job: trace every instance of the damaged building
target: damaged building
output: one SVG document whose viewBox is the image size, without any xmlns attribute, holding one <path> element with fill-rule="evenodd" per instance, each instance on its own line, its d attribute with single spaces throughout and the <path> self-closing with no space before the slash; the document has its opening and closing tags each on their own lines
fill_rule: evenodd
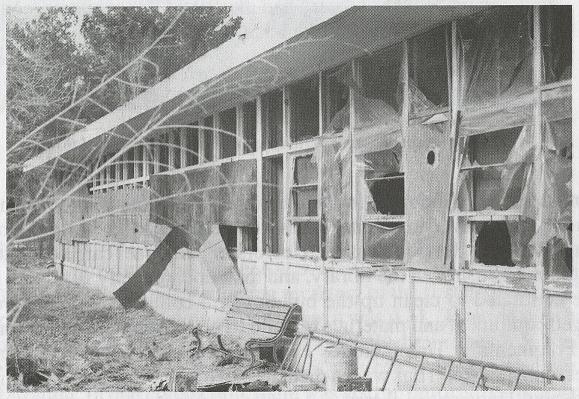
<svg viewBox="0 0 579 399">
<path fill-rule="evenodd" d="M 220 323 L 234 298 L 245 295 L 301 305 L 304 329 L 339 332 L 407 348 L 570 375 L 572 351 L 571 334 L 572 127 L 571 118 L 571 6 L 446 7 L 351 7 L 282 37 L 237 36 L 24 164 L 27 171 L 57 162 L 85 165 L 85 184 L 55 208 L 55 259 L 65 279 L 102 289 L 130 303 L 142 298 L 164 316 L 212 329 Z M 150 266 L 141 292 L 119 290 L 144 264 Z M 555 388 L 569 387 L 569 380 L 552 384 Z"/>
</svg>

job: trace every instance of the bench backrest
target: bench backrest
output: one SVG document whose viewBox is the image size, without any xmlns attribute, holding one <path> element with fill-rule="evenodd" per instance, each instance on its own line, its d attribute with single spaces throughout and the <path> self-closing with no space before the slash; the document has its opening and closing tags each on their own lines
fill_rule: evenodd
<svg viewBox="0 0 579 399">
<path fill-rule="evenodd" d="M 254 340 L 267 341 L 272 341 L 277 339 L 282 336 L 293 337 L 297 329 L 297 325 L 301 320 L 302 316 L 301 307 L 296 304 L 286 304 L 279 302 L 256 298 L 242 297 L 234 300 L 227 314 L 223 324 L 224 332 L 231 335 L 243 337 Z"/>
</svg>

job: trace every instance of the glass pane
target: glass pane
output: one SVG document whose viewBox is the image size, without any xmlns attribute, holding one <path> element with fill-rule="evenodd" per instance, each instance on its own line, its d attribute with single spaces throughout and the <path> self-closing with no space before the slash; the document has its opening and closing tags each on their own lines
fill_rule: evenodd
<svg viewBox="0 0 579 399">
<path fill-rule="evenodd" d="M 540 11 L 541 15 L 541 36 L 544 64 L 544 80 L 548 83 L 564 80 L 571 79 L 572 73 L 571 67 L 572 53 L 572 6 L 542 6 Z"/>
<path fill-rule="evenodd" d="M 319 252 L 319 226 L 318 222 L 301 222 L 296 224 L 296 239 L 298 250 L 304 252 Z"/>
<path fill-rule="evenodd" d="M 292 190 L 293 202 L 293 212 L 294 216 L 317 216 L 318 212 L 317 199 L 317 187 L 313 187 L 295 188 Z"/>
<path fill-rule="evenodd" d="M 236 155 L 236 108 L 231 108 L 225 111 L 224 111 L 219 114 L 219 123 L 221 143 L 220 144 L 221 148 L 220 153 L 222 158 L 228 158 Z"/>
<path fill-rule="evenodd" d="M 398 143 L 393 149 L 373 152 L 363 155 L 363 161 L 365 166 L 364 173 L 364 177 L 367 203 L 366 208 L 366 213 L 371 214 L 402 215 L 405 213 L 404 206 L 404 174 L 400 173 L 401 167 L 402 147 Z"/>
<path fill-rule="evenodd" d="M 361 84 L 359 91 L 362 96 L 368 99 L 378 99 L 384 102 L 380 108 L 385 109 L 387 105 L 396 112 L 400 110 L 402 103 L 402 87 L 400 84 L 400 76 L 402 56 L 401 47 L 397 46 L 383 50 L 371 55 L 363 57 L 359 60 Z"/>
<path fill-rule="evenodd" d="M 187 129 L 187 149 L 186 153 L 187 161 L 187 166 L 195 165 L 198 164 L 199 138 L 198 133 L 199 135 L 199 129 L 195 128 L 196 129 Z"/>
<path fill-rule="evenodd" d="M 365 223 L 363 227 L 364 240 L 363 245 L 363 254 L 364 260 L 371 262 L 401 262 L 404 257 L 404 250 L 405 228 L 404 223 Z"/>
<path fill-rule="evenodd" d="M 280 253 L 283 248 L 282 243 L 282 238 L 283 229 L 282 225 L 283 217 L 282 197 L 283 167 L 283 161 L 282 157 L 277 157 L 273 158 L 264 158 L 263 161 L 263 247 L 265 253 Z"/>
<path fill-rule="evenodd" d="M 250 153 L 255 152 L 256 148 L 256 119 L 257 115 L 256 102 L 254 101 L 245 103 L 242 107 L 243 115 L 243 137 L 244 141 L 243 146 L 243 153 Z"/>
<path fill-rule="evenodd" d="M 315 137 L 319 135 L 319 91 L 318 76 L 315 75 L 311 77 L 288 86 L 288 92 L 290 110 L 289 114 L 290 118 L 290 135 L 292 142 L 306 140 Z"/>
<path fill-rule="evenodd" d="M 274 148 L 282 145 L 283 125 L 283 92 L 280 90 L 276 90 L 262 96 L 262 114 L 263 136 L 263 148 L 265 149 Z"/>
<path fill-rule="evenodd" d="M 447 26 L 445 25 L 412 39 L 409 44 L 409 59 L 410 113 L 417 113 L 436 108 L 443 107 L 448 105 L 448 83 L 446 37 Z"/>
<path fill-rule="evenodd" d="M 175 131 L 170 137 L 172 138 L 172 143 L 170 143 L 174 145 L 169 148 L 173 152 L 174 156 L 174 168 L 179 168 L 181 167 L 181 163 L 180 138 L 180 133 L 179 131 Z"/>
<path fill-rule="evenodd" d="M 318 168 L 317 163 L 313 162 L 313 157 L 310 153 L 310 155 L 296 157 L 294 161 L 294 184 L 298 185 L 311 184 L 318 184 Z"/>
<path fill-rule="evenodd" d="M 531 265 L 531 248 L 529 244 L 535 233 L 535 222 L 531 219 L 524 219 L 519 220 L 479 222 L 472 223 L 474 244 L 474 262 L 486 265 L 515 266 L 527 267 Z"/>
<path fill-rule="evenodd" d="M 522 127 L 511 128 L 485 134 L 472 136 L 468 140 L 469 150 L 473 164 L 484 165 L 500 163 L 506 162 L 509 157 L 510 153 L 519 137 Z"/>
</svg>

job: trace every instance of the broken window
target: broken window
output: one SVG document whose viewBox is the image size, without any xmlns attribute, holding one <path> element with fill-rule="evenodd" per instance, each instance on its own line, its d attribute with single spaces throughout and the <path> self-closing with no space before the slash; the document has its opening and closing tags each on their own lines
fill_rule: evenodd
<svg viewBox="0 0 579 399">
<path fill-rule="evenodd" d="M 251 153 L 256 151 L 257 111 L 256 104 L 256 100 L 247 102 L 242 105 L 243 121 L 243 154 Z"/>
<path fill-rule="evenodd" d="M 204 155 L 205 161 L 213 161 L 213 147 L 214 143 L 213 136 L 214 138 L 213 120 L 213 116 L 209 116 L 203 119 L 203 126 L 207 128 L 203 129 L 204 133 Z"/>
<path fill-rule="evenodd" d="M 525 6 L 501 6 L 484 11 L 471 18 L 467 18 L 459 24 L 459 34 L 464 57 L 465 76 L 462 80 L 463 86 L 463 101 L 466 106 L 475 106 L 490 102 L 506 104 L 507 100 L 519 95 L 532 93 L 532 8 Z"/>
<path fill-rule="evenodd" d="M 408 59 L 409 69 L 409 89 L 410 111 L 412 115 L 420 114 L 426 111 L 434 111 L 448 106 L 448 53 L 447 49 L 448 37 L 448 26 L 444 25 L 414 38 L 409 43 Z"/>
<path fill-rule="evenodd" d="M 359 218 L 363 221 L 363 241 L 362 246 L 364 260 L 374 263 L 401 263 L 404 255 L 404 173 L 402 165 L 402 138 L 399 112 L 401 108 L 401 66 L 402 54 L 400 46 L 396 46 L 359 59 L 359 75 L 354 90 L 355 129 L 353 133 L 356 164 L 357 193 Z"/>
<path fill-rule="evenodd" d="M 180 130 L 176 130 L 172 132 L 170 136 L 172 140 L 170 144 L 171 145 L 170 149 L 174 155 L 173 156 L 173 168 L 179 169 L 181 166 L 181 162 L 180 139 Z"/>
<path fill-rule="evenodd" d="M 347 84 L 347 79 L 351 74 L 351 65 L 347 64 L 327 71 L 324 71 L 322 75 L 322 93 L 323 133 L 341 133 L 345 127 L 349 126 L 349 87 Z"/>
<path fill-rule="evenodd" d="M 283 145 L 283 91 L 278 89 L 263 95 L 262 98 L 262 124 L 263 136 L 262 140 L 264 149 L 274 148 Z"/>
<path fill-rule="evenodd" d="M 228 158 L 236 155 L 236 147 L 237 139 L 236 135 L 237 131 L 237 119 L 236 108 L 232 108 L 222 111 L 219 115 L 219 132 L 221 140 L 220 141 L 220 158 Z"/>
<path fill-rule="evenodd" d="M 168 170 L 169 168 L 169 150 L 167 144 L 167 136 L 165 133 L 160 135 L 158 141 L 160 142 L 159 144 L 160 148 L 159 155 L 159 170 L 160 172 L 164 172 Z"/>
<path fill-rule="evenodd" d="M 365 156 L 366 167 L 364 179 L 369 192 L 367 199 L 366 210 L 367 214 L 398 215 L 404 215 L 404 175 L 401 171 L 402 146 L 399 142 L 396 146 L 391 149 L 368 153 Z"/>
<path fill-rule="evenodd" d="M 282 192 L 283 176 L 283 160 L 282 156 L 263 158 L 263 222 L 262 226 L 263 230 L 263 249 L 264 253 L 281 253 L 283 249 L 283 230 L 282 226 L 283 220 Z"/>
<path fill-rule="evenodd" d="M 471 227 L 472 262 L 487 265 L 515 266 L 527 267 L 531 265 L 531 254 L 530 243 L 535 231 L 535 216 L 530 194 L 532 187 L 533 138 L 532 129 L 528 126 L 520 126 L 467 137 L 460 170 L 457 192 L 453 201 L 453 209 L 463 213 Z"/>
<path fill-rule="evenodd" d="M 127 149 L 127 163 L 126 161 L 128 175 L 125 177 L 128 179 L 132 179 L 136 177 L 134 174 L 135 151 L 134 147 Z M 105 184 L 104 180 L 102 183 Z"/>
<path fill-rule="evenodd" d="M 237 227 L 228 225 L 219 225 L 219 231 L 225 245 L 229 252 L 237 252 Z"/>
<path fill-rule="evenodd" d="M 189 166 L 198 164 L 199 144 L 199 129 L 197 127 L 191 128 L 186 130 L 186 165 Z M 197 125 L 196 122 L 193 126 Z"/>
<path fill-rule="evenodd" d="M 241 227 L 242 239 L 242 250 L 248 252 L 257 252 L 257 228 L 253 227 Z"/>
<path fill-rule="evenodd" d="M 319 252 L 319 224 L 318 199 L 318 166 L 313 158 L 313 154 L 299 155 L 293 158 L 293 175 L 291 191 L 292 202 L 291 207 L 292 211 L 291 218 L 295 231 L 295 238 L 296 250 L 303 252 Z"/>
<path fill-rule="evenodd" d="M 541 6 L 540 10 L 541 18 L 541 36 L 544 66 L 544 80 L 547 83 L 571 79 L 572 41 L 572 6 Z"/>
<path fill-rule="evenodd" d="M 319 82 L 318 75 L 313 76 L 287 86 L 289 113 L 289 128 L 291 141 L 294 142 L 310 139 L 319 135 Z"/>
</svg>

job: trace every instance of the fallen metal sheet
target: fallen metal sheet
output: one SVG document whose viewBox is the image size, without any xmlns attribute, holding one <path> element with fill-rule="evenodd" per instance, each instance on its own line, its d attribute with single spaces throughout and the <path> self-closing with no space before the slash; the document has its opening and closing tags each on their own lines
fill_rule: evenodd
<svg viewBox="0 0 579 399">
<path fill-rule="evenodd" d="M 179 249 L 186 247 L 188 245 L 187 236 L 180 228 L 173 228 L 161 242 L 141 267 L 118 289 L 113 294 L 126 309 L 133 306 L 152 286 L 160 277 L 173 257 Z"/>
</svg>

